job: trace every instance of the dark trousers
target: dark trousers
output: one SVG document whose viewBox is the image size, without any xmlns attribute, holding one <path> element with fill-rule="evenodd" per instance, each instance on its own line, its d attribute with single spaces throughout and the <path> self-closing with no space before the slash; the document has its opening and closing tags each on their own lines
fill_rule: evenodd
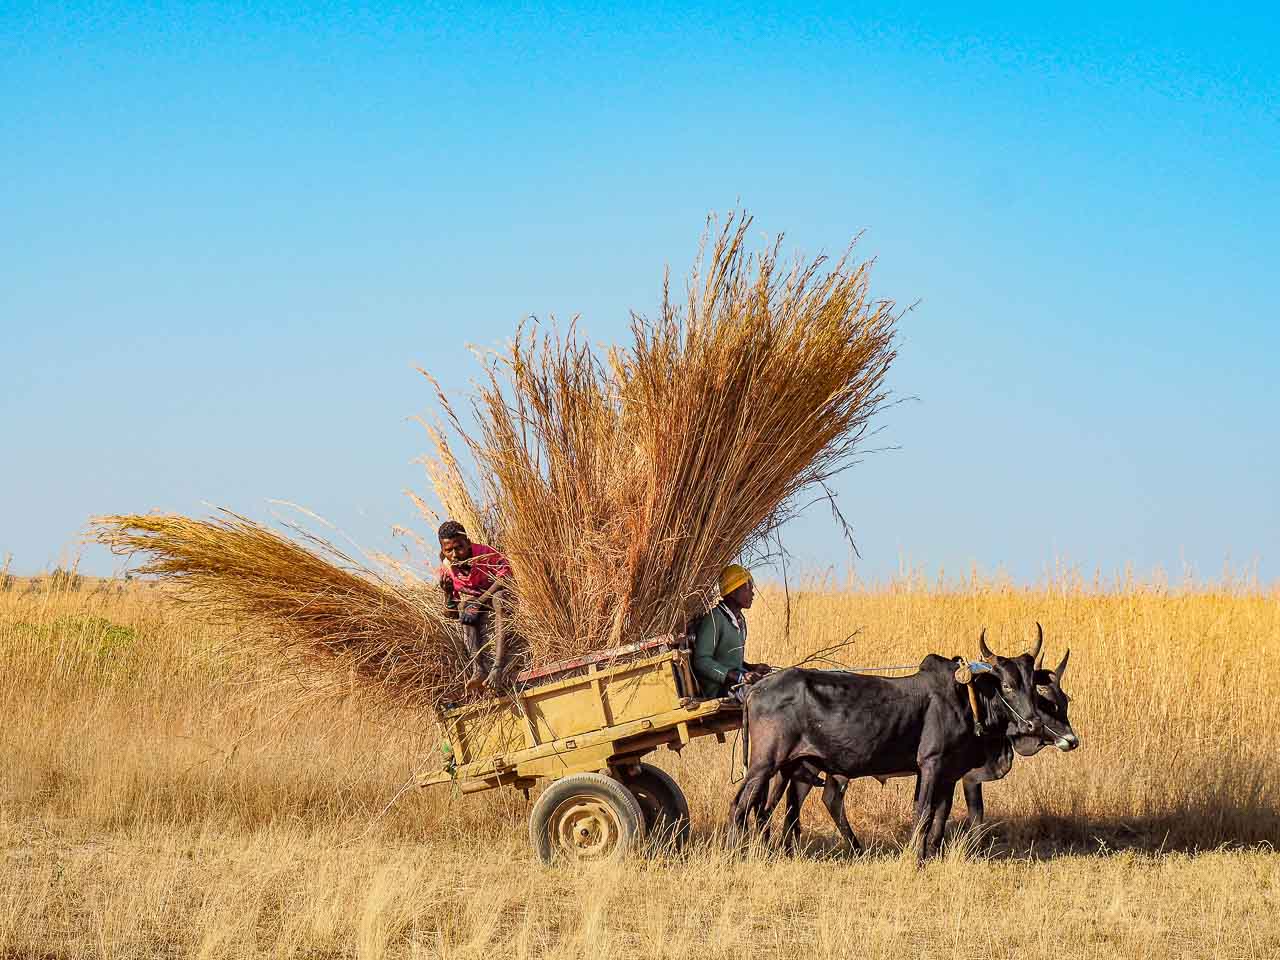
<svg viewBox="0 0 1280 960">
<path fill-rule="evenodd" d="M 484 609 L 473 624 L 460 623 L 463 638 L 465 660 L 468 666 L 475 665 L 481 674 L 487 674 L 492 667 L 493 647 L 493 618 L 491 609 Z"/>
</svg>

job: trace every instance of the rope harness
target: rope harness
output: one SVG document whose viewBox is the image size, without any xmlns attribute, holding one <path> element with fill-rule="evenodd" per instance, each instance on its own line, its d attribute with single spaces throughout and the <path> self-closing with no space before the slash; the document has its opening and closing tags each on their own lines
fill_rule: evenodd
<svg viewBox="0 0 1280 960">
<path fill-rule="evenodd" d="M 976 735 L 984 735 L 984 725 L 973 682 L 975 674 L 994 673 L 994 669 L 986 662 L 968 661 L 958 657 L 955 680 L 966 687 L 970 706 L 973 715 Z M 1029 730 L 1033 724 L 1019 712 L 999 690 L 996 695 L 1013 717 Z"/>
<path fill-rule="evenodd" d="M 973 677 L 979 673 L 995 673 L 995 668 L 981 660 L 967 660 L 962 657 L 956 657 L 956 682 L 969 691 L 969 709 L 973 714 L 973 730 L 980 737 L 986 729 L 982 721 L 982 709 L 978 703 L 978 695 L 973 686 Z M 900 669 L 919 669 L 919 664 L 905 663 L 890 667 L 850 667 L 840 673 L 886 673 Z M 997 691 L 996 695 L 1018 722 L 1029 728 L 1033 724 L 1011 704 L 1004 694 Z M 1066 739 L 1061 732 L 1057 731 L 1042 719 L 1041 726 L 1060 740 Z"/>
<path fill-rule="evenodd" d="M 1003 695 L 1002 693 L 998 693 L 997 695 L 1001 701 L 1015 718 L 1021 722 L 1023 726 L 1033 730 L 1033 726 L 1032 722 L 1022 716 Z"/>
<path fill-rule="evenodd" d="M 982 736 L 985 731 L 981 707 L 978 701 L 975 688 L 972 682 L 976 674 L 995 672 L 990 665 L 980 661 L 968 661 L 963 658 L 957 658 L 956 662 L 955 681 L 966 688 L 976 735 Z M 848 668 L 838 672 L 857 673 L 874 673 L 907 670 L 918 670 L 919 664 L 905 664 L 907 665 L 863 666 Z M 1000 700 L 1009 710 L 1012 715 L 1025 725 L 1029 722 L 1015 709 L 1001 693 L 996 693 Z"/>
<path fill-rule="evenodd" d="M 954 679 L 966 688 L 969 705 L 973 717 L 975 733 L 979 736 L 984 735 L 985 728 L 981 707 L 978 701 L 973 681 L 975 674 L 993 673 L 994 669 L 989 664 L 979 661 L 968 661 L 963 658 L 957 658 Z M 919 664 L 905 664 L 907 665 L 863 666 L 848 668 L 838 672 L 855 673 L 868 673 L 891 672 L 905 670 L 919 670 Z M 1025 725 L 1030 723 L 1009 702 L 1001 693 L 996 693 L 1000 700 L 1015 718 Z"/>
</svg>

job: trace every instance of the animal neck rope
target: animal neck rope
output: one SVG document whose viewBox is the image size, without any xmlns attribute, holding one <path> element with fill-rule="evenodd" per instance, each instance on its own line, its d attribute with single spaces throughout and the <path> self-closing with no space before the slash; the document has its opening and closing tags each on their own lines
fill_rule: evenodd
<svg viewBox="0 0 1280 960">
<path fill-rule="evenodd" d="M 1003 694 L 998 692 L 997 695 L 1000 700 L 1016 719 L 1020 721 L 1025 726 L 1031 726 L 1030 722 L 1020 714 L 1004 696 Z"/>
<path fill-rule="evenodd" d="M 978 701 L 974 683 L 970 682 L 965 685 L 967 689 L 969 703 L 974 721 L 975 733 L 979 736 L 983 736 L 986 731 Z M 1030 726 L 1029 722 L 1023 717 L 1001 693 L 997 692 L 995 697 L 1000 700 L 1013 716 L 1025 726 Z"/>
<path fill-rule="evenodd" d="M 982 736 L 985 730 L 974 681 L 976 674 L 994 674 L 993 668 L 984 662 L 968 661 L 958 657 L 955 676 L 956 682 L 967 688 L 967 695 L 974 721 L 976 735 Z M 1032 727 L 1031 723 L 1017 711 L 999 689 L 994 695 L 1024 727 Z"/>
<path fill-rule="evenodd" d="M 998 694 L 999 698 L 1013 715 L 1017 719 L 1026 726 L 1031 726 L 1030 721 L 1024 719 L 1002 694 Z M 1060 745 L 1062 741 L 1066 740 L 1063 734 L 1055 729 L 1043 720 L 1040 721 L 1042 727 L 1056 738 Z"/>
<path fill-rule="evenodd" d="M 918 664 L 909 664 L 905 665 L 873 666 L 863 666 L 848 668 L 837 672 L 858 673 L 888 672 L 902 670 L 918 670 Z M 977 735 L 983 735 L 984 729 L 974 687 L 972 683 L 972 672 L 970 672 L 970 681 L 963 683 L 968 689 L 968 695 Z M 1024 725 L 1029 725 L 1029 721 L 1019 713 L 1000 691 L 996 695 L 1014 717 Z M 1041 722 L 1045 729 L 1059 739 L 1065 739 L 1061 733 L 1042 720 Z M 968 663 L 970 671 L 977 663 Z M 990 672 L 989 668 L 985 671 L 981 670 L 977 672 Z"/>
</svg>

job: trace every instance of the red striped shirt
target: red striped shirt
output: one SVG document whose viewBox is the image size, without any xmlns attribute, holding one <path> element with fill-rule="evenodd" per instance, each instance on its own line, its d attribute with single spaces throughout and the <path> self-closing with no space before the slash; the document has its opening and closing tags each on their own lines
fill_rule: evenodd
<svg viewBox="0 0 1280 960">
<path fill-rule="evenodd" d="M 498 578 L 510 580 L 512 576 L 510 564 L 506 557 L 494 549 L 486 545 L 473 542 L 471 558 L 464 564 L 451 565 L 447 560 L 439 569 L 440 580 L 451 580 L 456 594 L 463 596 L 479 596 L 489 589 Z"/>
</svg>

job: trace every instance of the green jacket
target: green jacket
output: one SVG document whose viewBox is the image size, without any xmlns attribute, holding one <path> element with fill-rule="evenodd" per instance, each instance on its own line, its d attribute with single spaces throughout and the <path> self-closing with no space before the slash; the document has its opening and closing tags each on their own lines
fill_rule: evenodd
<svg viewBox="0 0 1280 960">
<path fill-rule="evenodd" d="M 701 619 L 697 627 L 692 660 L 693 670 L 698 679 L 703 695 L 720 697 L 726 694 L 726 676 L 729 672 L 743 668 L 746 636 L 745 629 L 740 631 L 721 605 L 717 605 Z"/>
</svg>

